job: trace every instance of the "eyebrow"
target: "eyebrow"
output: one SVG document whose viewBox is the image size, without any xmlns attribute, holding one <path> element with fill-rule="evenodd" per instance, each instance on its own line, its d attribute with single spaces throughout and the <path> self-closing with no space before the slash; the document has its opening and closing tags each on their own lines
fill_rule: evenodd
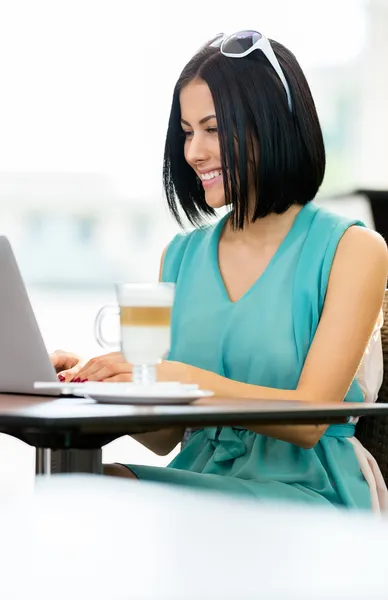
<svg viewBox="0 0 388 600">
<path fill-rule="evenodd" d="M 214 115 L 209 115 L 203 118 L 199 121 L 200 126 L 201 125 L 207 122 L 212 119 L 216 119 L 216 115 L 212 114 Z M 183 119 L 181 119 L 181 123 L 186 125 L 190 127 L 190 123 Z"/>
</svg>

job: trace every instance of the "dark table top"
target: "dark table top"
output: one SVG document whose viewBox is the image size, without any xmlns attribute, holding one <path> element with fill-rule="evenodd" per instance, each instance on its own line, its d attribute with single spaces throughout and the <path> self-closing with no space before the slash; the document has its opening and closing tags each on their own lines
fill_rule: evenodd
<svg viewBox="0 0 388 600">
<path fill-rule="evenodd" d="M 207 398 L 188 405 L 173 405 L 145 406 L 98 404 L 82 398 L 50 398 L 46 396 L 35 396 L 0 394 L 0 432 L 7 433 L 38 447 L 67 448 L 97 448 L 122 435 L 131 434 L 173 426 L 194 427 L 223 426 L 240 426 L 252 424 L 296 424 L 343 423 L 351 416 L 376 415 L 388 415 L 388 404 L 360 404 L 356 403 L 324 404 L 285 401 L 263 400 L 258 401 L 226 398 Z"/>
</svg>

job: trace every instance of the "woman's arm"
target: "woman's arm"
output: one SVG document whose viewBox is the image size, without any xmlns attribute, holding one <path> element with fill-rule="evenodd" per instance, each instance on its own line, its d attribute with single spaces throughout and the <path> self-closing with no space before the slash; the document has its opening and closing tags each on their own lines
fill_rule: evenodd
<svg viewBox="0 0 388 600">
<path fill-rule="evenodd" d="M 174 428 L 164 429 L 156 431 L 133 435 L 132 437 L 146 447 L 155 453 L 162 456 L 169 454 L 183 439 L 185 428 L 180 427 L 178 428 Z M 165 248 L 161 257 L 159 273 L 159 281 L 162 281 L 162 273 L 165 255 L 167 248 Z"/>
<path fill-rule="evenodd" d="M 134 439 L 155 453 L 161 456 L 164 456 L 170 453 L 183 439 L 185 428 L 179 427 L 181 428 L 175 428 L 163 429 L 155 431 L 132 435 Z"/>
<path fill-rule="evenodd" d="M 388 251 L 385 241 L 378 233 L 355 226 L 348 229 L 339 243 L 330 274 L 325 301 L 319 325 L 304 365 L 296 390 L 282 390 L 237 382 L 208 371 L 181 363 L 165 361 L 158 367 L 158 379 L 168 381 L 176 380 L 186 383 L 197 383 L 203 389 L 213 390 L 216 396 L 249 399 L 295 400 L 309 402 L 342 402 L 355 376 L 382 306 L 388 271 Z M 311 425 L 254 426 L 247 427 L 256 432 L 307 448 L 314 447 L 328 426 Z M 131 380 L 131 365 L 109 361 L 103 357 L 97 357 L 84 367 L 83 376 L 108 381 Z M 154 433 L 155 443 L 159 434 Z"/>
<path fill-rule="evenodd" d="M 201 387 L 213 390 L 217 396 L 243 397 L 255 399 L 294 400 L 310 402 L 342 402 L 355 375 L 378 317 L 383 301 L 388 272 L 388 253 L 386 244 L 382 237 L 374 232 L 360 227 L 350 227 L 340 242 L 333 262 L 325 301 L 319 325 L 309 352 L 296 390 L 283 390 L 252 385 L 236 382 L 207 371 L 201 371 L 200 382 Z M 304 426 L 248 426 L 251 430 L 287 441 L 305 447 L 313 447 L 319 440 L 328 426 Z M 198 380 L 198 373 L 191 373 L 192 380 Z"/>
</svg>

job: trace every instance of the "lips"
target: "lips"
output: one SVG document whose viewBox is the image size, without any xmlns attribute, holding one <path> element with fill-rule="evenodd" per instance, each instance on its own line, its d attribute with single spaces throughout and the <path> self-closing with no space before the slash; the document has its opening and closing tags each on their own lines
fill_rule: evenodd
<svg viewBox="0 0 388 600">
<path fill-rule="evenodd" d="M 219 183 L 223 184 L 222 172 L 220 171 L 219 170 L 219 174 L 206 179 L 202 179 L 202 183 L 204 190 L 208 190 L 214 186 L 218 185 Z"/>
</svg>

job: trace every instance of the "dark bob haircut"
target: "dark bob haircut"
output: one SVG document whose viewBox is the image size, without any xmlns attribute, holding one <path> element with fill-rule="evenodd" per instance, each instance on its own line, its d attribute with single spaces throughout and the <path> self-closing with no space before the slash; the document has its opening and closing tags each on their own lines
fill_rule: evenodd
<svg viewBox="0 0 388 600">
<path fill-rule="evenodd" d="M 284 73 L 290 89 L 293 110 L 288 107 L 286 93 L 280 80 L 274 69 L 261 51 L 255 51 L 243 58 L 236 59 L 225 57 L 218 49 L 208 46 L 200 50 L 185 67 L 179 78 L 174 91 L 165 147 L 163 171 L 163 182 L 169 208 L 178 223 L 182 225 L 180 207 L 193 225 L 200 225 L 206 216 L 214 215 L 215 211 L 206 204 L 202 183 L 184 158 L 184 139 L 181 126 L 180 92 L 191 81 L 198 78 L 206 82 L 212 94 L 216 114 L 226 203 L 232 207 L 232 225 L 241 230 L 247 222 L 254 221 L 271 213 L 282 214 L 293 204 L 305 205 L 314 198 L 323 180 L 325 169 L 325 151 L 322 133 L 313 99 L 306 79 L 294 55 L 282 45 L 271 40 L 271 45 Z M 256 201 L 253 207 L 248 206 L 248 191 L 252 183 L 256 192 Z"/>
</svg>

